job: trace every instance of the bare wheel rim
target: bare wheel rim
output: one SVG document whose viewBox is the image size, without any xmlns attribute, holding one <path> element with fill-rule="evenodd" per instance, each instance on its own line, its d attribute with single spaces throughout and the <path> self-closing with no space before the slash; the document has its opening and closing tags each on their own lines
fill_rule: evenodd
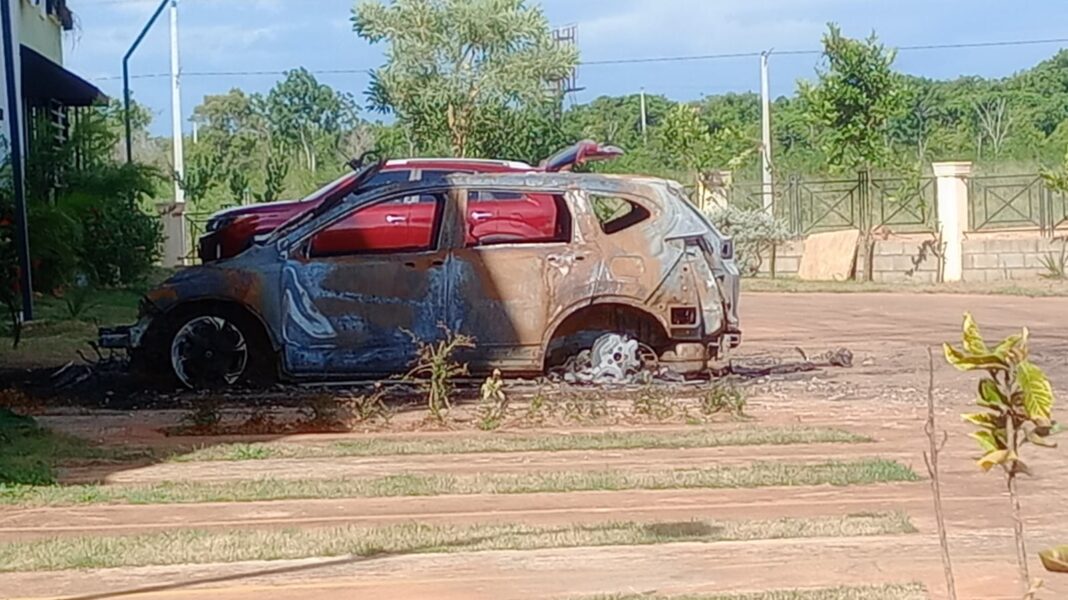
<svg viewBox="0 0 1068 600">
<path fill-rule="evenodd" d="M 218 316 L 201 316 L 188 321 L 174 336 L 171 346 L 171 363 L 176 376 L 186 386 L 192 388 L 206 388 L 232 385 L 238 381 L 244 373 L 248 359 L 247 343 L 240 329 L 230 321 Z"/>
</svg>

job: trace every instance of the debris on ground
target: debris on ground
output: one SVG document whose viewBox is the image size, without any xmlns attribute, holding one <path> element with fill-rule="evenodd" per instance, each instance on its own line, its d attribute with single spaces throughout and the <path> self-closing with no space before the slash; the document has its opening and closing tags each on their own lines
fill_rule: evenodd
<svg viewBox="0 0 1068 600">
<path fill-rule="evenodd" d="M 842 347 L 810 357 L 800 348 L 796 349 L 803 359 L 799 361 L 782 361 L 778 359 L 769 359 L 766 364 L 758 366 L 747 366 L 732 361 L 724 368 L 714 374 L 719 375 L 735 374 L 744 377 L 755 378 L 812 371 L 830 367 L 850 368 L 853 364 L 853 353 L 846 348 Z"/>
<path fill-rule="evenodd" d="M 50 380 L 55 390 L 63 390 L 77 387 L 106 374 L 112 374 L 125 373 L 128 369 L 128 359 L 124 356 L 111 351 L 105 356 L 95 342 L 90 342 L 89 346 L 95 352 L 95 357 L 91 357 L 79 350 L 78 354 L 84 362 L 80 363 L 70 361 L 50 375 Z"/>
</svg>

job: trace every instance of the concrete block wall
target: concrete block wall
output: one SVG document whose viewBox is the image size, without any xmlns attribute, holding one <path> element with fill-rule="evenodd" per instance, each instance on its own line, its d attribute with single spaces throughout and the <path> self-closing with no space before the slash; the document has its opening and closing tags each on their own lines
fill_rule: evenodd
<svg viewBox="0 0 1068 600">
<path fill-rule="evenodd" d="M 1050 254 L 1059 257 L 1063 242 L 1042 237 L 1037 234 L 1015 237 L 965 239 L 962 244 L 962 279 L 967 282 L 991 282 L 1037 278 L 1047 271 L 1041 261 Z M 912 236 L 875 241 L 872 263 L 874 281 L 888 283 L 934 283 L 938 281 L 939 260 L 929 250 L 923 253 L 924 241 L 933 241 L 933 236 Z M 804 247 L 804 240 L 795 240 L 780 246 L 776 254 L 776 275 L 782 277 L 796 277 Z M 770 257 L 764 257 L 760 272 L 762 276 L 770 275 Z"/>
<path fill-rule="evenodd" d="M 1058 259 L 1064 242 L 1037 236 L 1010 238 L 976 238 L 964 240 L 962 244 L 962 281 L 983 282 L 1029 279 L 1035 279 L 1047 272 L 1042 261 L 1051 254 Z"/>
<path fill-rule="evenodd" d="M 775 260 L 776 276 L 795 277 L 799 269 L 801 257 L 804 247 L 804 239 L 788 241 L 778 247 L 775 254 Z M 765 255 L 760 266 L 760 272 L 761 276 L 770 275 L 771 267 L 771 261 L 770 256 Z"/>
<path fill-rule="evenodd" d="M 876 282 L 901 283 L 936 283 L 938 279 L 938 258 L 932 254 L 930 245 L 925 248 L 924 239 L 875 240 L 872 262 L 872 280 Z"/>
</svg>

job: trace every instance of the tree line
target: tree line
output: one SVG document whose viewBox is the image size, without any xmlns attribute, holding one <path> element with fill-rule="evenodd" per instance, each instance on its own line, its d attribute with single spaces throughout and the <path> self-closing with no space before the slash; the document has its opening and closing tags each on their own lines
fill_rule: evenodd
<svg viewBox="0 0 1068 600">
<path fill-rule="evenodd" d="M 576 50 L 555 44 L 542 11 L 522 0 L 370 0 L 359 3 L 353 13 L 354 32 L 366 41 L 385 46 L 386 63 L 374 70 L 362 100 L 326 85 L 304 68 L 291 71 L 265 94 L 247 93 L 240 89 L 205 97 L 192 116 L 198 135 L 187 144 L 186 172 L 182 184 L 196 211 L 210 211 L 233 204 L 298 198 L 341 173 L 349 159 L 371 149 L 386 157 L 459 156 L 521 160 L 534 163 L 564 145 L 586 137 L 625 148 L 627 156 L 591 168 L 670 177 L 689 183 L 711 169 L 731 169 L 736 181 L 758 181 L 761 155 L 759 96 L 748 92 L 711 95 L 683 103 L 655 93 L 646 96 L 646 127 L 643 133 L 639 95 L 605 96 L 567 109 L 556 84 L 579 63 Z M 831 23 L 823 39 L 824 54 L 814 81 L 799 81 L 795 92 L 772 102 L 772 162 L 775 173 L 826 176 L 862 169 L 916 173 L 938 160 L 973 160 L 986 170 L 1035 171 L 1061 162 L 1068 147 L 1068 49 L 1007 78 L 963 77 L 943 82 L 904 74 L 894 70 L 895 53 L 873 36 L 853 40 Z M 166 144 L 159 140 L 152 161 L 166 167 Z"/>
</svg>

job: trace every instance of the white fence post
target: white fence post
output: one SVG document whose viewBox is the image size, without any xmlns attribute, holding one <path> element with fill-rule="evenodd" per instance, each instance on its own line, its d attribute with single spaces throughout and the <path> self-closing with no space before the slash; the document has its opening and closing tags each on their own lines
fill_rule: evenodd
<svg viewBox="0 0 1068 600">
<path fill-rule="evenodd" d="M 962 250 L 964 233 L 968 225 L 969 200 L 967 178 L 972 174 L 972 162 L 940 162 L 932 164 L 933 171 L 937 179 L 936 183 L 938 216 L 938 224 L 945 246 L 943 260 L 943 279 L 947 282 L 960 281 L 962 277 Z"/>
</svg>

